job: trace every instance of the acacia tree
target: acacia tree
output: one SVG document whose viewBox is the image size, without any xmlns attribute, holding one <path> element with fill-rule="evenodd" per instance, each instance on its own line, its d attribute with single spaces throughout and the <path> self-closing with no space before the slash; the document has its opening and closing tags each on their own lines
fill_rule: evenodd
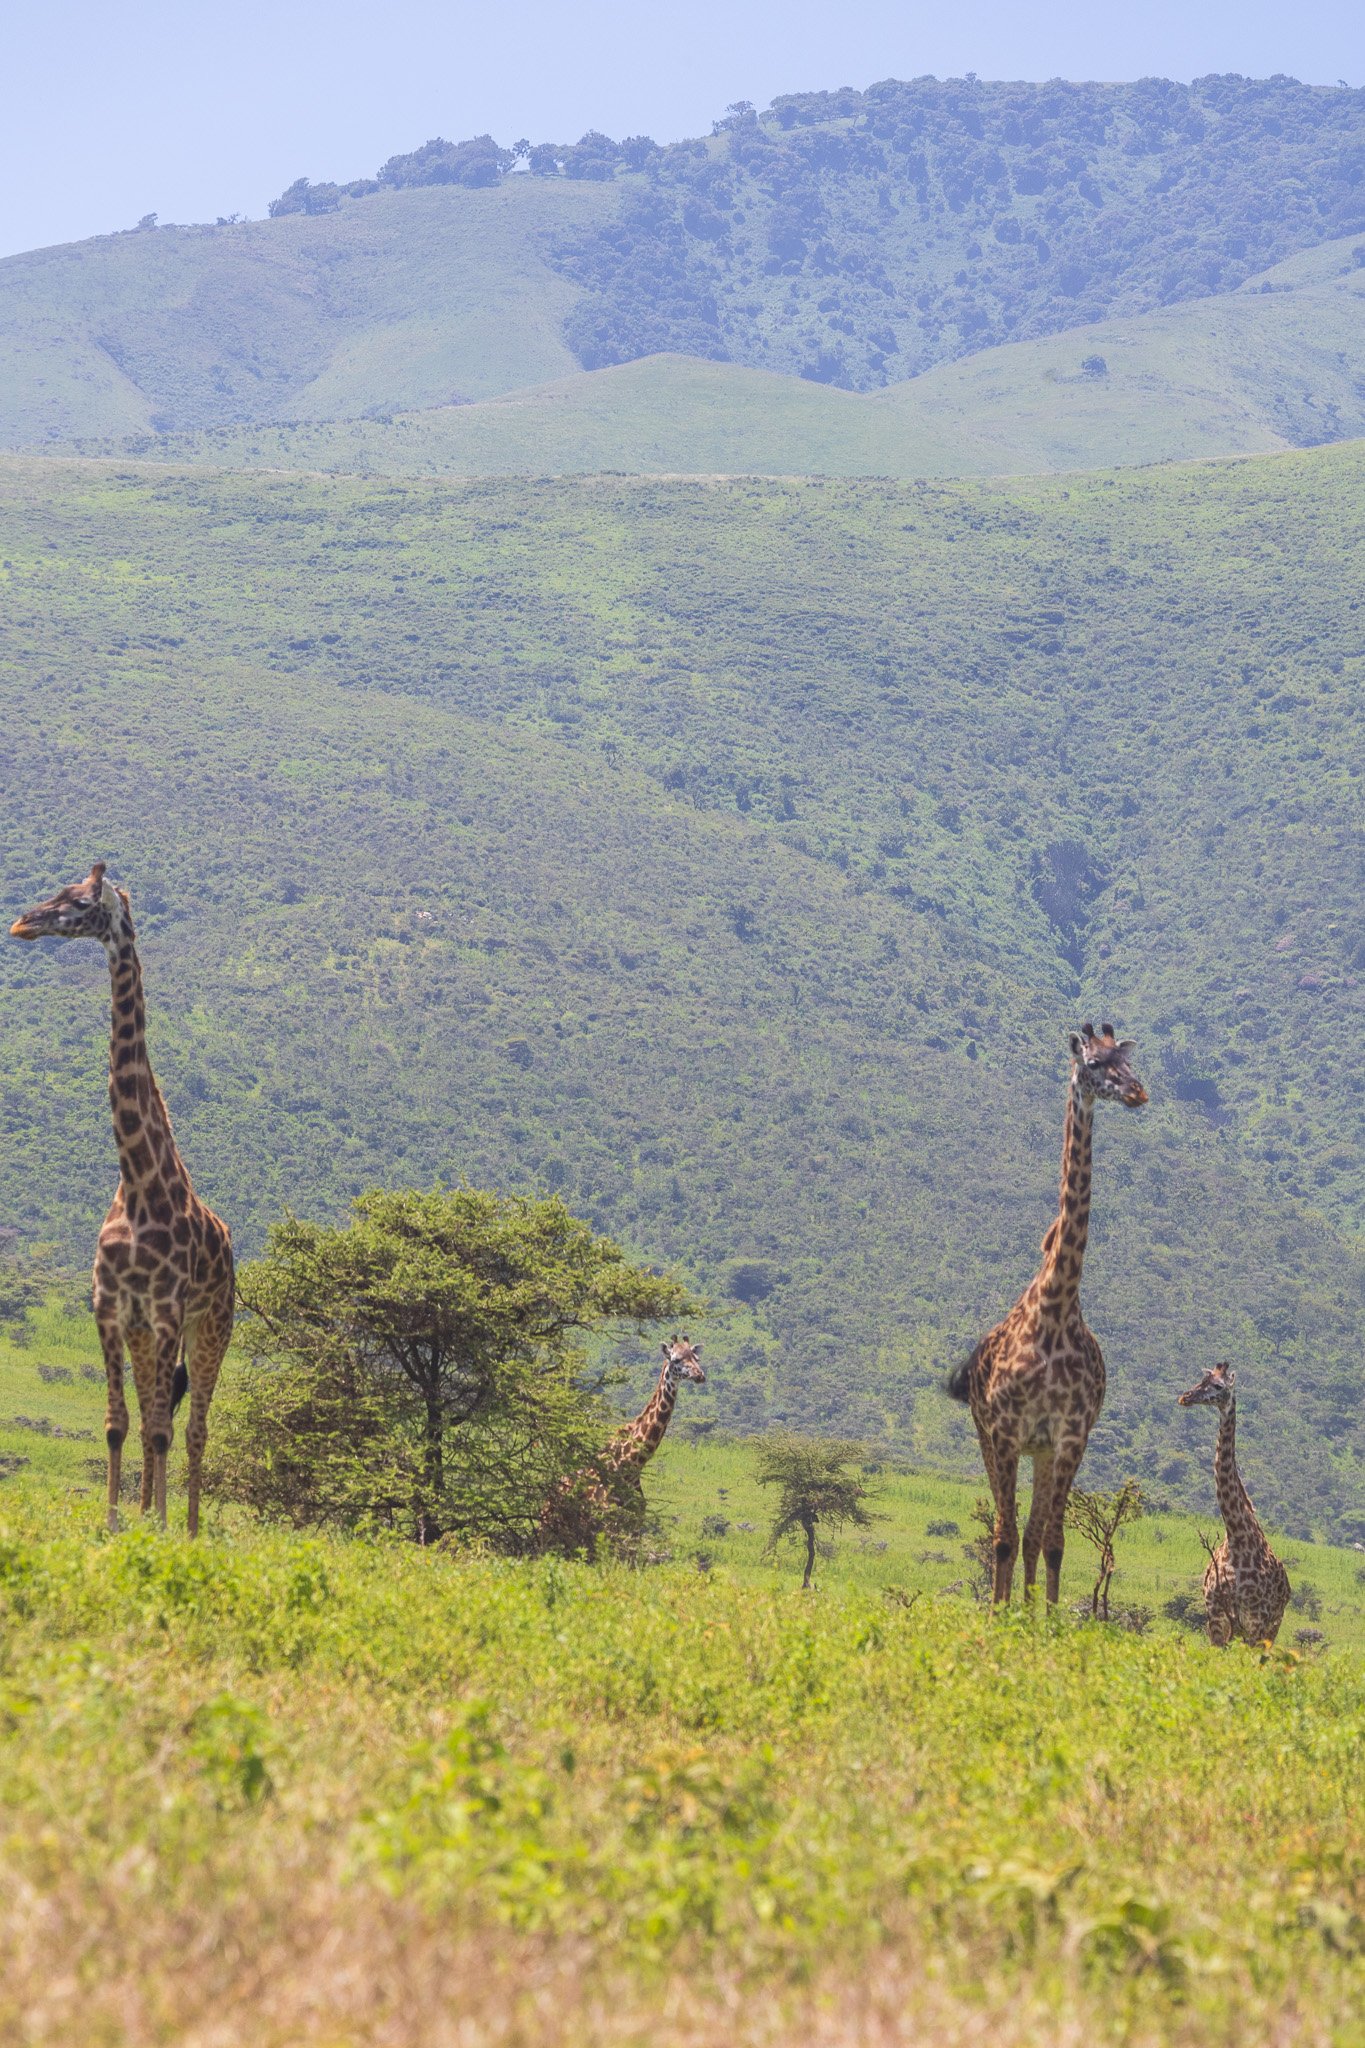
<svg viewBox="0 0 1365 2048">
<path fill-rule="evenodd" d="M 511 1537 L 531 1521 L 550 1483 L 599 1448 L 607 1421 L 604 1405 L 581 1389 L 585 1337 L 614 1324 L 644 1325 L 695 1309 L 680 1284 L 630 1263 L 614 1241 L 596 1235 L 559 1200 L 458 1189 L 371 1191 L 357 1199 L 344 1229 L 287 1217 L 269 1233 L 266 1253 L 239 1275 L 245 1335 L 257 1358 L 230 1390 L 217 1465 L 218 1489 L 306 1520 L 397 1520 L 429 1540 L 447 1529 Z"/>
<path fill-rule="evenodd" d="M 1092 1618 L 1109 1619 L 1109 1591 L 1116 1567 L 1115 1540 L 1120 1527 L 1142 1518 L 1146 1509 L 1139 1482 L 1131 1477 L 1113 1492 L 1089 1491 L 1072 1486 L 1065 1512 L 1066 1523 L 1091 1544 L 1097 1553 L 1098 1573 L 1092 1593 Z"/>
<path fill-rule="evenodd" d="M 865 1455 L 861 1444 L 845 1440 L 813 1438 L 786 1431 L 767 1440 L 761 1447 L 757 1470 L 760 1484 L 781 1488 L 766 1550 L 772 1553 L 785 1536 L 799 1529 L 805 1537 L 804 1591 L 812 1585 L 818 1527 L 869 1526 L 874 1518 L 864 1504 L 870 1494 L 857 1468 Z"/>
</svg>

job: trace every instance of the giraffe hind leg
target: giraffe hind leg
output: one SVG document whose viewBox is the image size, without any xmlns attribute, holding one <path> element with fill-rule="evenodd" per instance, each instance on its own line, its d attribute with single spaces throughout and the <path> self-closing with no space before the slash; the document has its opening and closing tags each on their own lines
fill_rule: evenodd
<svg viewBox="0 0 1365 2048">
<path fill-rule="evenodd" d="M 993 1602 L 998 1605 L 1007 1604 L 1010 1598 L 1015 1560 L 1018 1554 L 1019 1540 L 1017 1518 L 1017 1483 L 1018 1453 L 1000 1448 L 996 1453 L 994 1461 L 996 1512 L 994 1539 Z"/>
</svg>

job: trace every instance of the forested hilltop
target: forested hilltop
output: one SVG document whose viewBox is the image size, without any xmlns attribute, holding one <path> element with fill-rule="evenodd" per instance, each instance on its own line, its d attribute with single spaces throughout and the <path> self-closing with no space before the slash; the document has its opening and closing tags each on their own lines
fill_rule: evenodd
<svg viewBox="0 0 1365 2048">
<path fill-rule="evenodd" d="M 1362 1097 L 1351 1081 L 1365 995 L 1361 894 L 1358 601 L 1341 572 L 1361 551 L 1362 451 L 1350 446 L 1236 464 L 1011 483 L 371 481 L 7 459 L 0 522 L 8 788 L 0 883 L 15 906 L 103 857 L 131 888 L 147 972 L 154 1057 L 195 1179 L 252 1253 L 281 1209 L 335 1218 L 359 1188 L 450 1180 L 554 1190 L 649 1262 L 676 1263 L 711 1300 L 709 1381 L 688 1414 L 861 1433 L 917 1460 L 980 1468 L 941 1378 L 1030 1276 L 1056 1195 L 1068 1027 L 1108 1015 L 1136 1039 L 1152 1106 L 1102 1124 L 1086 1300 L 1111 1362 L 1110 1392 L 1086 1467 L 1105 1483 L 1138 1469 L 1193 1507 L 1208 1469 L 1174 1402 L 1193 1358 L 1235 1356 L 1243 1373 L 1248 1474 L 1260 1509 L 1296 1527 L 1361 1532 Z M 83 1259 L 115 1174 L 104 1085 L 108 973 L 96 948 L 0 949 L 0 1222 Z"/>
<path fill-rule="evenodd" d="M 553 260 L 586 294 L 567 318 L 568 344 L 586 369 L 669 350 L 773 369 L 853 389 L 870 389 L 981 348 L 1230 289 L 1299 248 L 1365 229 L 1365 92 L 1215 74 L 1186 85 L 1156 78 L 1120 85 L 921 79 L 779 97 L 765 113 L 738 102 L 707 138 L 665 145 L 588 133 L 575 146 L 523 143 L 503 151 L 486 136 L 451 145 L 438 138 L 347 188 L 297 181 L 271 211 L 323 211 L 380 189 L 436 184 L 486 185 L 513 175 L 629 185 L 616 215 L 557 241 Z"/>
<path fill-rule="evenodd" d="M 1268 268 L 1334 239 L 1349 259 L 1365 229 L 1365 92 L 1215 76 L 1188 86 L 1157 80 L 1115 86 L 924 80 L 780 99 L 766 112 L 737 106 L 710 137 L 666 146 L 589 134 L 573 145 L 433 140 L 347 186 L 294 182 L 265 220 L 129 231 L 0 263 L 0 445 L 50 448 L 278 422 L 349 420 L 467 404 L 664 351 L 865 392 L 1000 345 L 1179 305 L 1190 314 L 1176 357 L 1213 355 L 1216 387 L 1237 379 L 1246 350 L 1217 344 L 1217 320 L 1199 322 L 1193 301 L 1224 303 L 1239 286 L 1275 295 Z M 1337 320 L 1306 307 L 1295 333 L 1251 343 L 1260 416 L 1312 441 L 1352 431 L 1354 347 Z M 1180 422 L 1208 404 L 1183 389 L 1145 394 L 1146 413 L 1165 417 L 1120 441 L 1134 459 L 1206 449 Z M 1025 404 L 1066 412 L 1064 384 L 1026 395 Z M 1066 378 L 1107 340 L 1079 349 Z M 1215 448 L 1248 445 L 1235 431 Z"/>
</svg>

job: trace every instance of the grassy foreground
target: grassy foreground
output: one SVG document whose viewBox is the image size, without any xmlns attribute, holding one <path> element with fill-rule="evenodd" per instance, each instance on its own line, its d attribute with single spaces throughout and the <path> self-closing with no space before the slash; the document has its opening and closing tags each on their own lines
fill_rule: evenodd
<svg viewBox="0 0 1365 2048">
<path fill-rule="evenodd" d="M 793 2028 L 818 2041 L 1354 2041 L 1364 1980 L 1363 1672 L 1355 1655 L 1217 1654 L 1194 1636 L 987 1616 L 957 1597 L 894 1600 L 854 1586 L 807 1597 L 724 1570 L 531 1565 L 233 1530 L 192 1547 L 137 1526 L 111 1542 L 98 1533 L 98 1501 L 23 1473 L 0 1500 L 0 1831 L 0 2040 L 34 2042 L 348 2043 L 776 2039 Z"/>
</svg>

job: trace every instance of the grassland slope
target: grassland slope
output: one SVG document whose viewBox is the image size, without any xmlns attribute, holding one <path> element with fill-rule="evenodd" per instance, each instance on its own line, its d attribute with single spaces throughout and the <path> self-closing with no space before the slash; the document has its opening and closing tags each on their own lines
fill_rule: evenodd
<svg viewBox="0 0 1365 2048">
<path fill-rule="evenodd" d="M 1351 447 L 1222 467 L 1014 484 L 423 484 L 10 462 L 0 514 L 8 753 L 2 886 L 16 903 L 100 853 L 134 885 L 153 996 L 154 1052 L 195 1172 L 251 1250 L 282 1203 L 332 1215 L 363 1184 L 450 1175 L 555 1186 L 646 1255 L 684 1261 L 726 1309 L 718 1413 L 864 1430 L 931 1461 L 973 1456 L 935 1389 L 943 1366 L 1002 1309 L 1031 1270 L 1052 1199 L 1067 1026 L 1094 1010 L 1137 1036 L 1154 1107 L 1104 1125 L 1088 1302 L 1111 1355 L 1111 1392 L 1089 1469 L 1110 1477 L 1134 1465 L 1191 1500 L 1205 1465 L 1169 1399 L 1193 1347 L 1239 1358 L 1248 1388 L 1248 1464 L 1261 1508 L 1306 1530 L 1358 1513 L 1361 1099 L 1339 1082 L 1361 1033 L 1359 608 L 1342 571 L 1360 559 L 1361 451 Z M 3 1221 L 83 1251 L 113 1175 L 103 1093 L 104 981 L 97 954 L 1 951 Z"/>
<path fill-rule="evenodd" d="M 41 445 L 78 436 L 166 432 L 227 421 L 338 416 L 485 396 L 573 369 L 560 326 L 580 292 L 547 262 L 548 241 L 570 220 L 585 228 L 617 202 L 598 187 L 523 181 L 489 192 L 416 191 L 389 193 L 325 219 L 305 217 L 121 234 L 13 257 L 0 264 L 0 446 Z"/>
<path fill-rule="evenodd" d="M 365 474 L 518 474 L 627 473 L 910 476 L 1029 473 L 1255 453 L 1365 434 L 1365 271 L 1349 241 L 1333 243 L 1232 293 L 984 351 L 874 393 L 854 394 L 799 378 L 681 355 L 653 356 L 478 403 L 369 419 L 215 427 L 196 434 L 126 438 L 117 449 L 147 459 L 241 467 L 315 468 Z"/>
</svg>

